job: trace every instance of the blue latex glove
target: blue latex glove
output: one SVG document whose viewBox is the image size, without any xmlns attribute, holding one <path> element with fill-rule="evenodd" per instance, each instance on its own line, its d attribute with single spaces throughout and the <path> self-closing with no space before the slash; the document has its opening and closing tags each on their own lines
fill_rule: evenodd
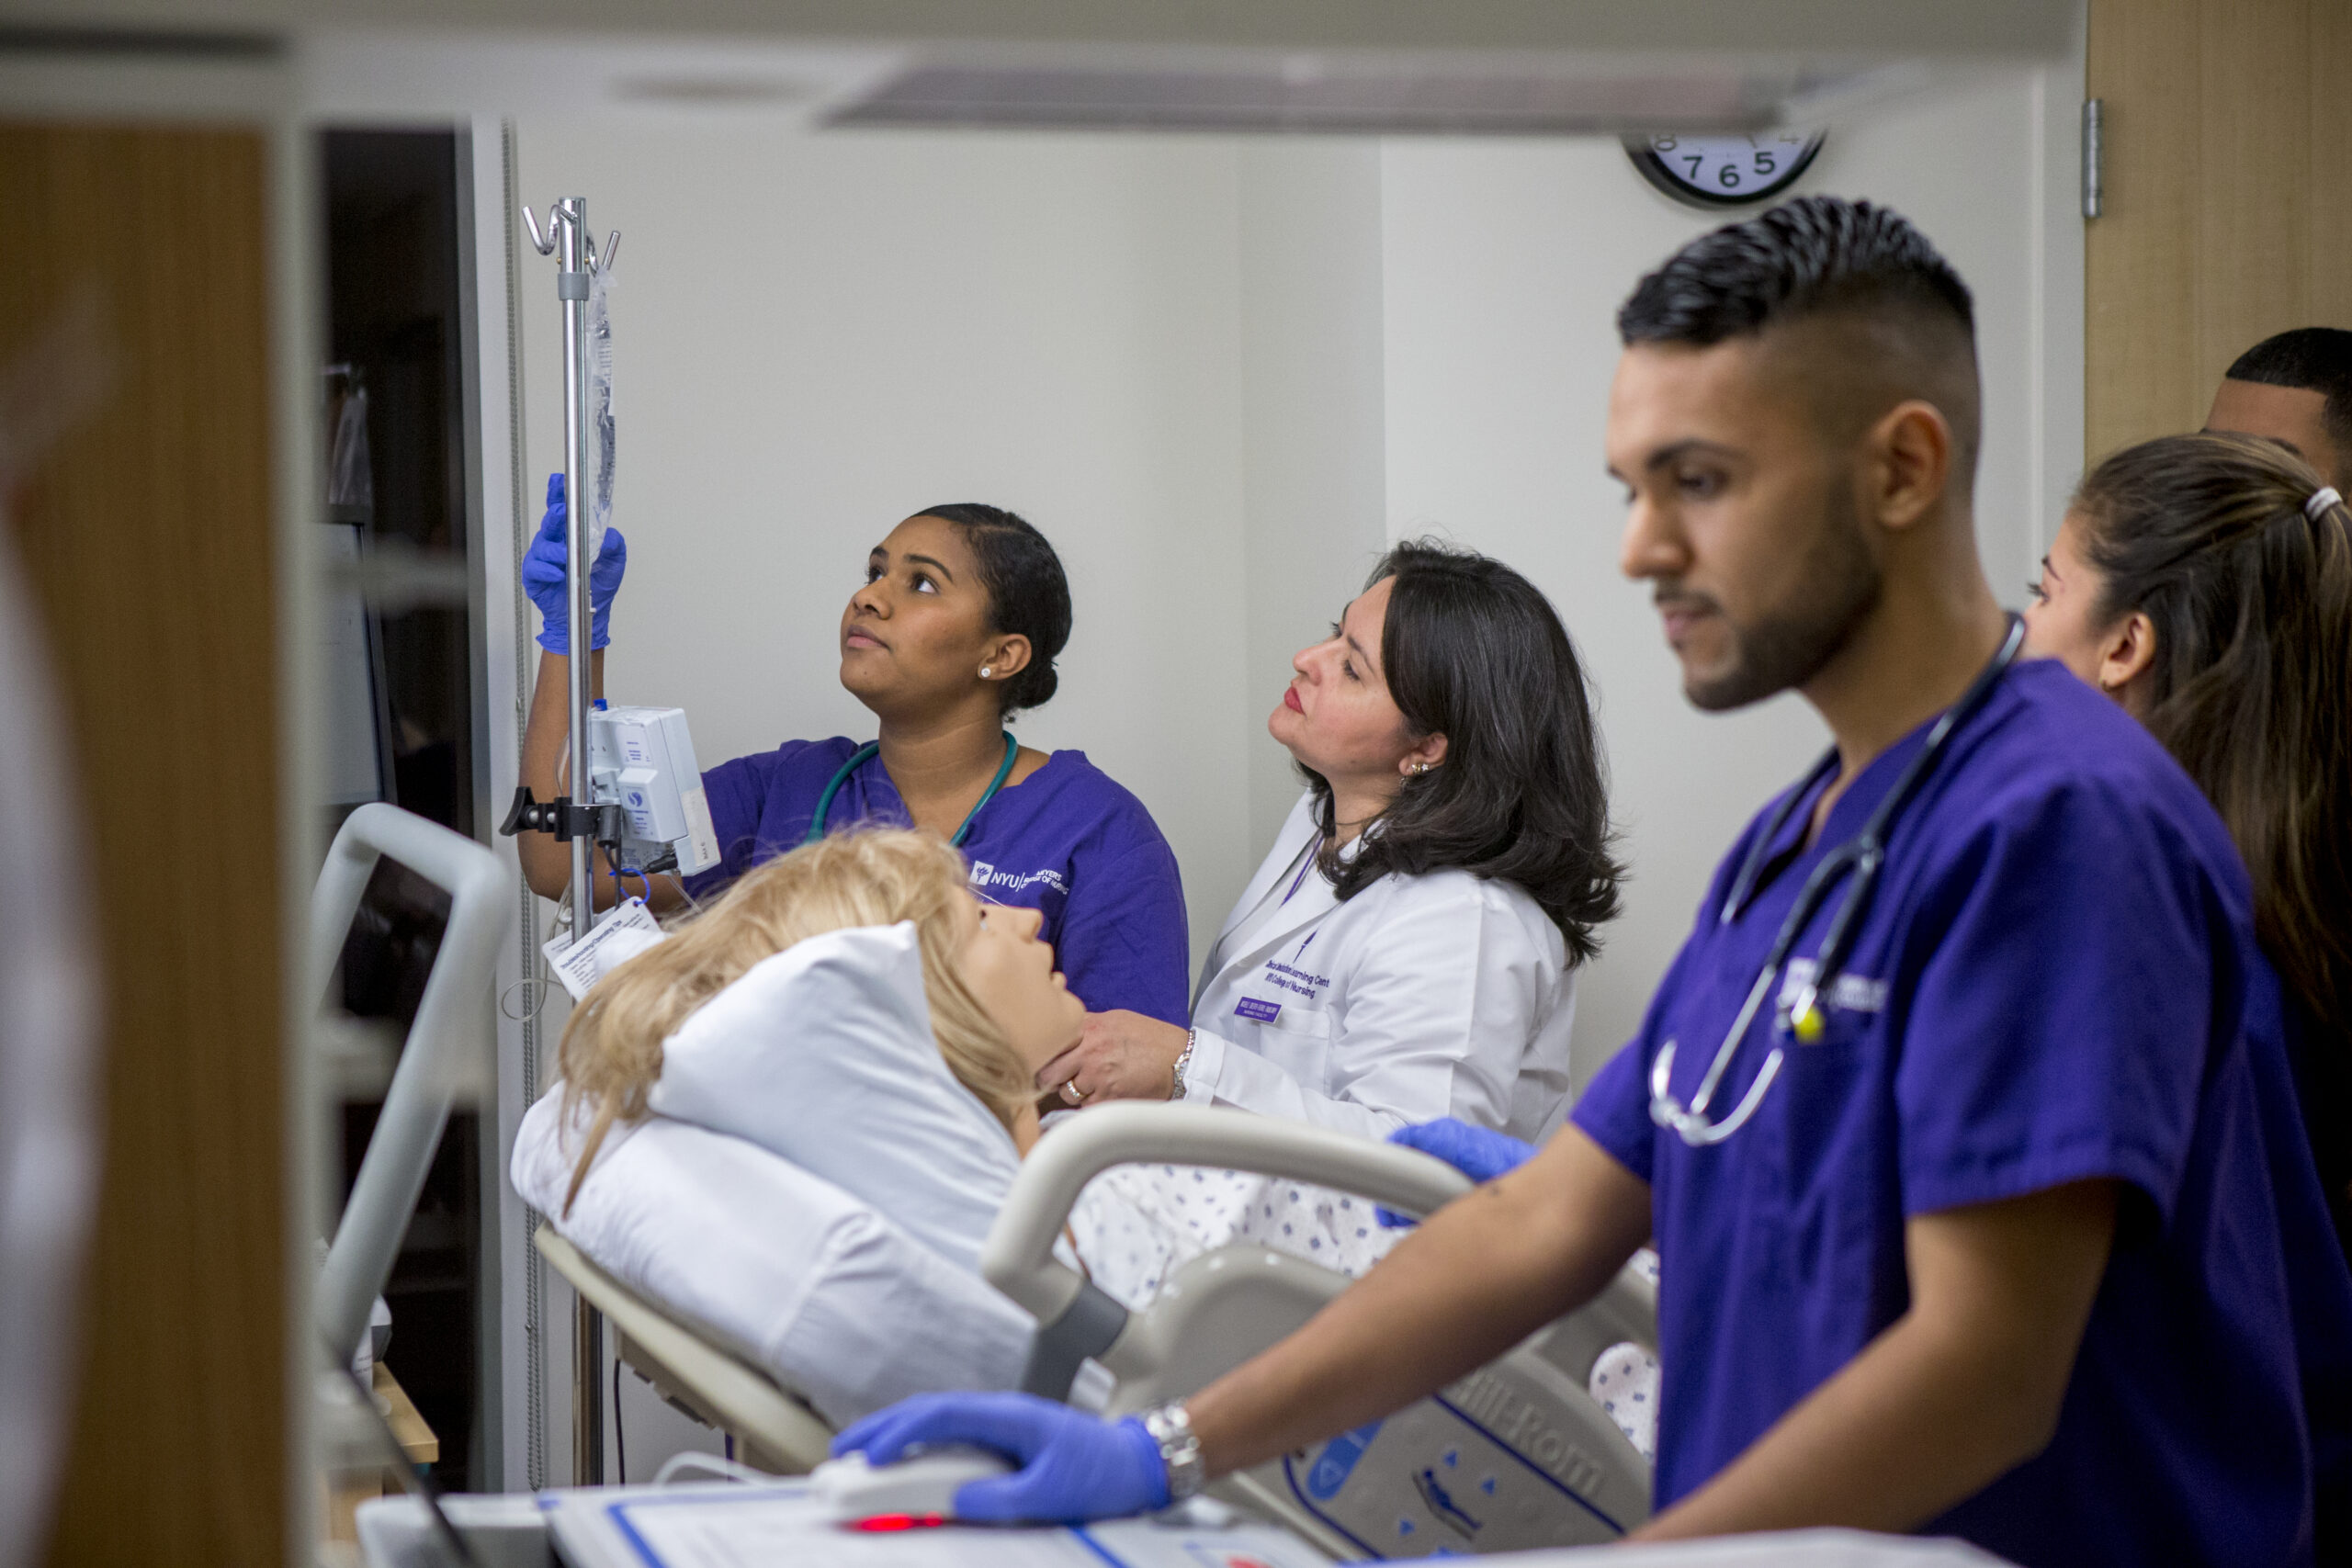
<svg viewBox="0 0 2352 1568">
<path fill-rule="evenodd" d="M 953 1510 L 957 1518 L 987 1522 L 1072 1523 L 1157 1510 L 1169 1503 L 1168 1475 L 1157 1444 L 1135 1416 L 1112 1423 L 1036 1396 L 1008 1393 L 950 1393 L 916 1395 L 855 1423 L 836 1437 L 831 1450 L 835 1458 L 860 1450 L 876 1465 L 896 1462 L 913 1446 L 970 1445 L 997 1451 L 1023 1466 L 1011 1475 L 967 1483 L 956 1495 Z"/>
<path fill-rule="evenodd" d="M 558 472 L 549 475 L 547 490 L 547 507 L 539 528 L 523 560 L 521 577 L 526 592 L 540 613 L 543 626 L 537 641 L 549 652 L 568 655 L 570 605 L 566 590 L 568 518 L 564 474 Z M 589 577 L 592 611 L 591 649 L 608 646 L 611 607 L 625 571 L 627 547 L 619 530 L 608 527 Z"/>
<path fill-rule="evenodd" d="M 1388 1141 L 1429 1154 L 1454 1167 L 1476 1182 L 1486 1182 L 1518 1168 L 1536 1153 L 1533 1144 L 1449 1117 L 1424 1123 L 1402 1127 L 1390 1134 Z M 1415 1220 L 1382 1207 L 1376 1211 L 1380 1224 L 1393 1228 L 1411 1226 Z"/>
</svg>

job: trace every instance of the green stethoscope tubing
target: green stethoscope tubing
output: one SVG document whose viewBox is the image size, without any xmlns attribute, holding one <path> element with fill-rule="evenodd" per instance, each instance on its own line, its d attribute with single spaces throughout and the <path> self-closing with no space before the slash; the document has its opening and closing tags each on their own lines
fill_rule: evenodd
<svg viewBox="0 0 2352 1568">
<path fill-rule="evenodd" d="M 857 769 L 878 753 L 878 741 L 869 741 L 861 746 L 833 774 L 820 795 L 804 843 L 815 843 L 823 839 L 831 807 L 842 785 Z M 1004 757 L 993 778 L 950 840 L 951 845 L 960 847 L 967 836 L 977 815 L 1003 786 L 1013 767 L 1018 754 L 1018 739 L 1009 731 L 1004 731 Z"/>
</svg>

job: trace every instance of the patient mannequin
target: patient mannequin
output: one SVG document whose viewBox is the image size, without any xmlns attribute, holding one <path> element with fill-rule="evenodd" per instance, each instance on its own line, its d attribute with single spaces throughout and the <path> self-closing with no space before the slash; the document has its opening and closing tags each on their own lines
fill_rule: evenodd
<svg viewBox="0 0 2352 1568">
<path fill-rule="evenodd" d="M 1037 911 L 982 903 L 971 895 L 962 857 L 933 834 L 876 829 L 831 837 L 760 865 L 663 942 L 617 966 L 591 990 L 566 1027 L 560 1050 L 564 1127 L 582 1129 L 561 1213 L 566 1214 L 613 1128 L 653 1115 L 668 1042 L 695 1013 L 764 960 L 825 932 L 911 923 L 920 946 L 930 1028 L 949 1073 L 1001 1124 L 1023 1156 L 1040 1137 L 1034 1074 L 1078 1040 L 1086 1014 L 1054 966 L 1053 950 L 1039 940 Z M 1375 1224 L 1369 1202 L 1306 1185 L 1231 1172 L 1160 1166 L 1118 1168 L 1096 1179 L 1078 1201 L 1066 1239 L 1073 1261 L 1112 1294 L 1134 1305 L 1148 1299 L 1175 1265 L 1232 1241 L 1259 1241 L 1354 1276 L 1385 1253 L 1397 1237 Z"/>
<path fill-rule="evenodd" d="M 1035 1071 L 1076 1041 L 1084 1022 L 1085 1005 L 1067 990 L 1049 947 L 1037 938 L 1042 916 L 1034 909 L 982 903 L 970 893 L 960 856 L 944 840 L 921 831 L 875 830 L 831 837 L 769 862 L 743 876 L 701 915 L 679 925 L 668 940 L 627 962 L 599 982 L 570 1019 L 559 1050 L 568 1124 L 583 1102 L 594 1107 L 566 1208 L 615 1122 L 641 1120 L 662 1066 L 663 1043 L 700 1007 L 759 963 L 807 939 L 847 928 L 913 923 L 918 936 L 933 1034 L 951 1074 L 1000 1120 L 1023 1156 L 1037 1139 Z"/>
</svg>

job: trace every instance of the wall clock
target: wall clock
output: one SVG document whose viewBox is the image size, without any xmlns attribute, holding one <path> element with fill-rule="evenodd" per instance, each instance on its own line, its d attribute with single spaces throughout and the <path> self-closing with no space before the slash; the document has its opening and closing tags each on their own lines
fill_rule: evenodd
<svg viewBox="0 0 2352 1568">
<path fill-rule="evenodd" d="M 1682 203 L 1709 209 L 1764 201 L 1788 189 L 1813 162 L 1825 139 L 1826 131 L 1790 129 L 1748 134 L 1626 136 L 1623 145 L 1635 168 L 1656 187 Z"/>
</svg>

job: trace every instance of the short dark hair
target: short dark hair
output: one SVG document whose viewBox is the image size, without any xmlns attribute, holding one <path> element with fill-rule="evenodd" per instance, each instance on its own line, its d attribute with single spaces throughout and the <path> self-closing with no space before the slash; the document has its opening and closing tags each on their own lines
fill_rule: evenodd
<svg viewBox="0 0 2352 1568">
<path fill-rule="evenodd" d="M 1444 733 L 1449 742 L 1442 765 L 1403 780 L 1400 792 L 1347 860 L 1328 850 L 1321 862 L 1342 901 L 1391 873 L 1418 874 L 1453 867 L 1522 887 L 1561 931 L 1573 963 L 1598 953 L 1597 927 L 1616 915 L 1622 869 L 1612 857 L 1604 771 L 1584 673 L 1566 631 L 1547 598 L 1515 570 L 1482 555 L 1421 539 L 1397 544 L 1376 565 L 1365 586 L 1394 580 L 1381 637 L 1381 659 L 1390 695 L 1416 734 Z M 1327 780 L 1307 772 L 1327 844 L 1334 834 L 1334 801 Z"/>
<path fill-rule="evenodd" d="M 1892 209 L 1867 202 L 1812 195 L 1696 238 L 1641 280 L 1617 313 L 1623 344 L 1652 344 L 1702 347 L 1805 321 L 1838 317 L 1860 318 L 1911 344 L 1922 366 L 1949 370 L 1964 355 L 1969 386 L 1964 403 L 1941 409 L 1952 426 L 1962 459 L 1954 467 L 1964 483 L 1972 477 L 1979 438 L 1972 293 L 1954 269 L 1912 224 Z"/>
<path fill-rule="evenodd" d="M 1701 347 L 1831 310 L 1897 309 L 1943 315 L 1973 335 L 1973 296 L 1963 281 L 1919 231 L 1897 213 L 1869 202 L 1816 196 L 1800 198 L 1694 239 L 1641 281 L 1618 312 L 1618 325 L 1623 343 L 1679 343 Z"/>
<path fill-rule="evenodd" d="M 2314 391 L 2324 395 L 2323 424 L 2338 451 L 2352 460 L 2352 330 L 2309 326 L 2275 334 L 2245 352 L 2226 369 L 2225 378 L 2252 383 Z"/>
<path fill-rule="evenodd" d="M 1055 695 L 1058 682 L 1054 662 L 1067 645 L 1073 624 L 1072 600 L 1059 557 L 1037 529 L 1016 513 L 984 503 L 967 502 L 928 507 L 917 515 L 937 518 L 956 525 L 974 556 L 978 581 L 989 598 L 991 632 L 1023 636 L 1033 647 L 1030 663 L 998 688 L 1001 713 L 1042 705 Z"/>
</svg>

